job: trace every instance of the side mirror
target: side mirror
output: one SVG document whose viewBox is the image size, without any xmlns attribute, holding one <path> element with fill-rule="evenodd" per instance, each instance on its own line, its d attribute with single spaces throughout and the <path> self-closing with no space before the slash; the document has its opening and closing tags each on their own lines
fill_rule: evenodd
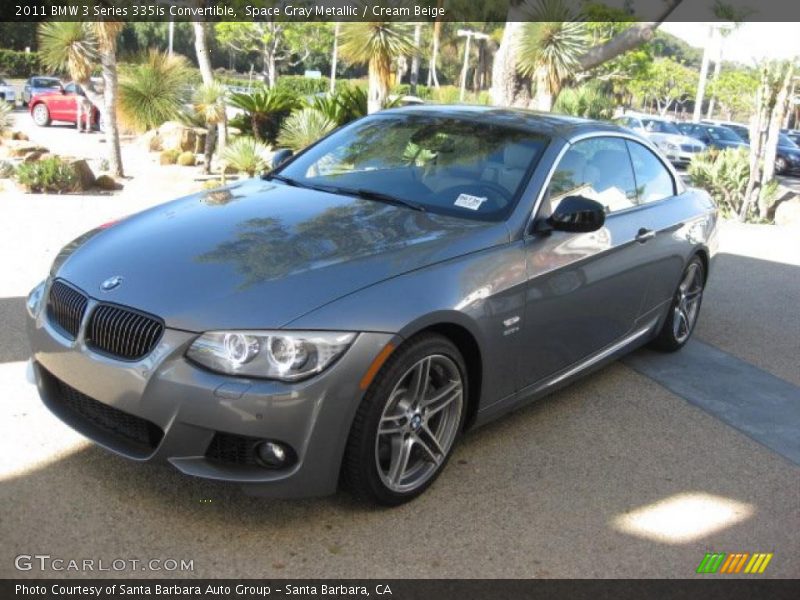
<svg viewBox="0 0 800 600">
<path fill-rule="evenodd" d="M 270 168 L 274 170 L 293 155 L 292 150 L 288 149 L 280 149 L 274 153 L 271 159 L 271 163 Z"/>
<path fill-rule="evenodd" d="M 578 233 L 593 232 L 603 227 L 605 220 L 605 209 L 601 203 L 581 196 L 568 196 L 561 200 L 552 215 L 546 220 L 546 224 L 553 230 Z"/>
</svg>

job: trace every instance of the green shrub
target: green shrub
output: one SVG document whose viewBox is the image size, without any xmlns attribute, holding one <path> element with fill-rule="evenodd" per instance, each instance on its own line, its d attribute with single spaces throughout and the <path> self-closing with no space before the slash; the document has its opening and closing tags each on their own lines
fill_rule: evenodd
<svg viewBox="0 0 800 600">
<path fill-rule="evenodd" d="M 225 149 L 221 157 L 227 168 L 232 168 L 239 172 L 245 172 L 252 178 L 256 173 L 265 171 L 267 167 L 267 157 L 270 151 L 270 147 L 263 143 L 251 137 L 239 137 L 230 143 Z"/>
<path fill-rule="evenodd" d="M 398 85 L 392 90 L 392 94 L 396 94 L 402 96 L 413 95 L 425 100 L 432 99 L 434 88 L 429 88 L 428 86 L 419 84 L 416 87 L 416 93 L 412 93 L 410 84 L 404 83 Z"/>
<path fill-rule="evenodd" d="M 0 73 L 11 78 L 26 78 L 41 72 L 41 67 L 38 53 L 34 52 L 29 53 L 5 49 L 0 49 Z"/>
<path fill-rule="evenodd" d="M 326 77 L 316 78 L 309 78 L 297 75 L 283 75 L 277 78 L 274 89 L 297 98 L 323 92 L 327 92 L 330 88 L 330 79 Z"/>
<path fill-rule="evenodd" d="M 442 86 L 438 89 L 434 89 L 431 97 L 434 102 L 442 104 L 455 104 L 460 102 L 460 88 L 450 85 Z"/>
<path fill-rule="evenodd" d="M 742 205 L 750 173 L 749 158 L 749 151 L 744 148 L 727 149 L 717 152 L 708 151 L 696 156 L 689 165 L 688 170 L 689 179 L 692 185 L 706 190 L 715 200 L 724 216 L 731 217 L 738 215 Z"/>
<path fill-rule="evenodd" d="M 603 93 L 590 83 L 576 88 L 564 89 L 559 95 L 554 106 L 554 112 L 574 116 L 602 120 L 612 119 L 615 107 L 615 102 L 612 96 Z"/>
<path fill-rule="evenodd" d="M 301 100 L 297 97 L 276 87 L 274 88 L 258 87 L 250 93 L 235 93 L 230 95 L 230 103 L 246 112 L 251 122 L 249 129 L 257 140 L 273 141 L 277 135 L 283 120 L 290 114 L 291 110 L 300 105 Z"/>
<path fill-rule="evenodd" d="M 40 161 L 20 164 L 16 172 L 16 178 L 19 183 L 33 193 L 59 193 L 77 191 L 80 182 L 77 174 L 72 166 L 63 162 L 57 157 L 51 157 Z"/>
<path fill-rule="evenodd" d="M 180 151 L 174 149 L 169 150 L 165 150 L 160 153 L 159 161 L 161 165 L 172 165 L 176 164 L 180 155 Z"/>
<path fill-rule="evenodd" d="M 187 151 L 180 154 L 177 158 L 177 164 L 181 166 L 194 166 L 196 163 L 196 158 L 194 153 Z"/>
<path fill-rule="evenodd" d="M 312 108 L 305 108 L 291 114 L 285 121 L 277 140 L 279 145 L 291 149 L 296 152 L 310 145 L 337 127 L 337 124 L 323 113 Z"/>
</svg>

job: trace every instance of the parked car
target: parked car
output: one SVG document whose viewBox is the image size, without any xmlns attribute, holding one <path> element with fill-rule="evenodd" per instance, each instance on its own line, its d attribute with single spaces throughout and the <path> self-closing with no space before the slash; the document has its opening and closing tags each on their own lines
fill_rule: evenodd
<svg viewBox="0 0 800 600">
<path fill-rule="evenodd" d="M 798 145 L 800 145 L 800 130 L 793 130 L 785 129 L 781 131 L 793 142 Z"/>
<path fill-rule="evenodd" d="M 357 494 L 383 504 L 396 505 L 421 494 L 442 471 L 460 434 L 526 404 L 648 342 L 667 352 L 681 348 L 693 333 L 717 242 L 717 209 L 706 191 L 686 188 L 668 160 L 648 141 L 620 127 L 588 120 L 511 109 L 419 106 L 386 110 L 345 125 L 294 157 L 287 149 L 274 155 L 271 173 L 215 191 L 196 194 L 90 231 L 66 246 L 57 256 L 48 276 L 27 298 L 27 329 L 33 353 L 31 369 L 43 402 L 62 420 L 109 450 L 138 461 L 165 460 L 184 474 L 240 483 L 257 495 L 304 496 L 334 493 L 340 479 Z"/>
<path fill-rule="evenodd" d="M 0 100 L 5 101 L 11 104 L 15 104 L 16 98 L 16 91 L 13 85 L 7 83 L 4 79 L 0 77 Z"/>
<path fill-rule="evenodd" d="M 777 174 L 785 175 L 800 174 L 800 148 L 786 133 L 780 132 L 778 139 L 778 144 L 776 149 L 775 170 Z M 721 124 L 737 133 L 745 142 L 749 143 L 749 127 L 743 124 L 720 121 L 703 121 L 700 123 L 706 123 Z"/>
<path fill-rule="evenodd" d="M 22 106 L 27 107 L 34 97 L 43 93 L 52 93 L 53 91 L 60 90 L 62 86 L 61 82 L 57 77 L 33 76 L 26 81 L 23 88 L 22 97 Z"/>
<path fill-rule="evenodd" d="M 34 122 L 41 127 L 49 126 L 54 121 L 61 121 L 73 123 L 77 123 L 78 116 L 77 99 L 85 95 L 80 85 L 73 82 L 50 92 L 37 94 L 29 104 L 29 110 Z M 100 112 L 93 106 L 91 110 L 91 122 L 92 126 L 100 127 Z"/>
<path fill-rule="evenodd" d="M 613 120 L 618 124 L 633 130 L 650 139 L 667 157 L 672 163 L 678 166 L 687 166 L 695 155 L 705 150 L 705 145 L 694 138 L 683 134 L 677 127 L 675 123 L 666 119 L 646 115 L 628 114 Z"/>
<path fill-rule="evenodd" d="M 687 131 L 685 127 L 683 130 L 688 135 L 701 141 L 706 145 L 720 150 L 731 148 L 746 148 L 748 145 L 735 131 L 727 127 L 719 125 L 713 125 L 701 123 L 691 124 Z"/>
</svg>

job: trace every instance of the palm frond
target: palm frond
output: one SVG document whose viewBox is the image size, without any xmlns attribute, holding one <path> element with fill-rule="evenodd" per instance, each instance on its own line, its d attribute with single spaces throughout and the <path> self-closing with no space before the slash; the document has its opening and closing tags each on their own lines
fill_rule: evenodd
<svg viewBox="0 0 800 600">
<path fill-rule="evenodd" d="M 39 24 L 38 31 L 39 54 L 41 63 L 50 70 L 61 72 L 67 71 L 72 79 L 79 82 L 86 81 L 91 74 L 93 64 L 96 60 L 98 55 L 97 42 L 89 25 L 81 22 L 63 22 L 50 21 Z"/>
<path fill-rule="evenodd" d="M 298 151 L 313 143 L 331 131 L 336 127 L 336 123 L 319 111 L 311 108 L 306 108 L 293 113 L 285 120 L 277 140 L 279 145 L 293 150 Z"/>
<path fill-rule="evenodd" d="M 223 121 L 225 117 L 227 90 L 225 86 L 217 82 L 213 82 L 202 86 L 195 91 L 193 98 L 193 107 L 196 114 L 208 125 L 214 125 Z"/>
<path fill-rule="evenodd" d="M 145 131 L 158 126 L 167 121 L 177 119 L 184 103 L 188 101 L 191 73 L 187 60 L 179 55 L 171 56 L 151 49 L 144 63 L 130 67 L 123 72 L 119 86 L 119 95 L 118 112 L 121 122 L 127 127 L 136 131 Z"/>
<path fill-rule="evenodd" d="M 267 167 L 267 158 L 271 151 L 269 146 L 251 137 L 239 137 L 227 146 L 223 152 L 221 157 L 226 166 L 230 167 L 240 172 L 245 172 L 252 178 L 256 173 L 265 171 Z"/>
<path fill-rule="evenodd" d="M 364 64 L 369 63 L 377 58 L 388 58 L 391 62 L 392 58 L 411 55 L 414 51 L 413 38 L 413 26 L 409 23 L 403 23 L 388 21 L 376 22 L 353 22 L 343 23 L 341 27 L 339 51 L 342 57 L 350 62 Z"/>
</svg>

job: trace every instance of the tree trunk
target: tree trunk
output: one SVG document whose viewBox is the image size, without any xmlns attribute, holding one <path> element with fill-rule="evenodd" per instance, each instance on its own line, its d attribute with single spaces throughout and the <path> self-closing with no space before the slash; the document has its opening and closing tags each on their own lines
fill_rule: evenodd
<svg viewBox="0 0 800 600">
<path fill-rule="evenodd" d="M 336 73 L 338 55 L 338 40 L 340 28 L 340 23 L 336 21 L 334 31 L 334 41 L 332 55 L 330 77 L 330 92 L 332 95 L 335 91 Z"/>
<path fill-rule="evenodd" d="M 204 167 L 203 169 L 205 174 L 210 174 L 216 139 L 215 141 L 217 128 L 212 125 L 207 128 L 204 152 Z M 223 165 L 223 172 L 226 167 L 227 166 Z"/>
<path fill-rule="evenodd" d="M 193 21 L 192 24 L 194 32 L 195 42 L 195 48 L 197 60 L 203 83 L 210 86 L 214 80 L 207 44 L 206 31 L 206 24 L 203 22 Z"/>
<path fill-rule="evenodd" d="M 531 102 L 530 79 L 520 75 L 517 70 L 517 58 L 516 53 L 517 41 L 521 31 L 523 23 L 519 21 L 508 21 L 505 26 L 502 40 L 494 59 L 491 92 L 492 104 L 500 106 L 510 106 L 527 107 Z M 511 7 L 508 12 L 510 17 L 515 7 Z"/>
<path fill-rule="evenodd" d="M 414 30 L 414 51 L 411 62 L 410 75 L 410 93 L 416 96 L 419 73 L 420 59 L 420 47 L 422 24 L 416 22 Z"/>
<path fill-rule="evenodd" d="M 104 108 L 103 112 L 106 137 L 109 148 L 109 164 L 111 171 L 115 176 L 124 177 L 124 172 L 122 162 L 119 131 L 116 112 L 118 83 L 115 47 L 111 46 L 101 54 L 101 64 L 104 83 Z"/>
<path fill-rule="evenodd" d="M 389 79 L 391 76 L 391 57 L 379 56 L 371 59 L 369 63 L 368 88 L 368 115 L 381 110 L 385 102 L 389 92 Z"/>
<path fill-rule="evenodd" d="M 433 28 L 432 52 L 430 61 L 429 76 L 435 88 L 439 88 L 437 69 L 438 54 L 441 34 L 442 22 L 440 17 L 436 17 Z M 438 0 L 437 7 L 441 8 L 444 0 Z"/>
<path fill-rule="evenodd" d="M 548 69 L 544 66 L 539 66 L 534 74 L 535 88 L 535 94 L 530 106 L 533 109 L 546 112 L 550 112 L 553 106 L 554 96 L 550 88 Z"/>
</svg>

